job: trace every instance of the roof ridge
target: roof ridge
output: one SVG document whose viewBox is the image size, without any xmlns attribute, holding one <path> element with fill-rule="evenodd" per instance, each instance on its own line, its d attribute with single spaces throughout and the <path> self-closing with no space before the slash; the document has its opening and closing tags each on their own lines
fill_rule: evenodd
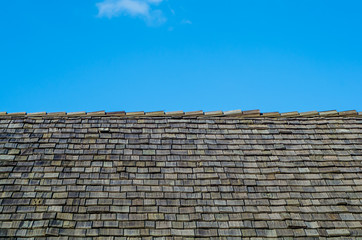
<svg viewBox="0 0 362 240">
<path fill-rule="evenodd" d="M 210 117 L 225 117 L 248 118 L 268 117 L 275 118 L 298 117 L 322 117 L 341 116 L 345 117 L 354 116 L 362 116 L 362 112 L 358 112 L 355 110 L 341 111 L 339 112 L 335 110 L 323 111 L 317 111 L 299 112 L 297 111 L 281 113 L 277 112 L 273 112 L 261 113 L 260 110 L 248 110 L 244 111 L 240 110 L 224 111 L 213 111 L 205 112 L 201 110 L 199 111 L 193 111 L 189 112 L 177 111 L 166 112 L 162 111 L 146 112 L 143 111 L 133 112 L 118 111 L 114 112 L 107 112 L 103 110 L 102 111 L 88 112 L 83 111 L 81 112 L 53 112 L 49 113 L 45 112 L 38 112 L 32 113 L 20 112 L 10 113 L 4 112 L 0 112 L 0 117 L 25 117 L 23 116 L 32 117 L 63 117 L 96 116 L 116 116 L 128 118 L 137 117 L 163 117 L 161 116 L 170 117 L 197 117 L 201 118 Z"/>
</svg>

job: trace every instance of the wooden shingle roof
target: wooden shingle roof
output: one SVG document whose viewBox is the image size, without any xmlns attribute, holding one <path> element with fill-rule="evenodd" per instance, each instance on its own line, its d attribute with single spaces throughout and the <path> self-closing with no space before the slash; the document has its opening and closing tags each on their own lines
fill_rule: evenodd
<svg viewBox="0 0 362 240">
<path fill-rule="evenodd" d="M 258 111 L 247 113 L 240 111 L 205 113 L 201 112 L 186 113 L 180 112 L 128 113 L 120 112 L 69 113 L 1 114 L 0 119 L 0 238 L 68 239 L 85 238 L 112 239 L 208 239 L 320 238 L 343 237 L 353 239 L 362 238 L 362 118 L 356 111 L 340 112 L 278 113 L 262 114 Z"/>
</svg>

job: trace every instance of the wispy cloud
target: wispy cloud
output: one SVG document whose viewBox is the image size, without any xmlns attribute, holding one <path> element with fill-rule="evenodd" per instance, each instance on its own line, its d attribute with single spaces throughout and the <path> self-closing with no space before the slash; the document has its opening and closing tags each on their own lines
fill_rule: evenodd
<svg viewBox="0 0 362 240">
<path fill-rule="evenodd" d="M 192 21 L 191 21 L 187 19 L 183 19 L 181 22 L 181 24 L 192 24 Z"/>
<path fill-rule="evenodd" d="M 155 7 L 163 2 L 163 0 L 105 0 L 96 4 L 98 8 L 98 17 L 106 17 L 111 18 L 116 16 L 125 15 L 142 18 L 144 20 L 149 24 L 163 24 L 166 20 L 161 10 Z"/>
</svg>

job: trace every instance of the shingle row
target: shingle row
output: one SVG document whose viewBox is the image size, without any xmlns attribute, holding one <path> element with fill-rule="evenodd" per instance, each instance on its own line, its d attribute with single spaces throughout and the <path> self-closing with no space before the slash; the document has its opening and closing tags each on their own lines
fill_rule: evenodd
<svg viewBox="0 0 362 240">
<path fill-rule="evenodd" d="M 41 117 L 45 116 L 52 117 L 61 117 L 68 116 L 66 117 L 89 116 L 107 116 L 130 117 L 192 117 L 190 118 L 199 117 L 239 117 L 243 118 L 268 117 L 273 117 L 271 118 L 280 117 L 284 118 L 287 117 L 314 117 L 319 116 L 323 117 L 338 116 L 355 116 L 362 115 L 362 113 L 355 110 L 341 111 L 339 112 L 335 110 L 325 111 L 314 111 L 302 112 L 300 113 L 296 111 L 290 112 L 281 113 L 277 112 L 273 112 L 261 113 L 260 110 L 249 110 L 245 111 L 239 110 L 233 110 L 229 111 L 213 111 L 209 112 L 199 111 L 185 112 L 181 111 L 163 112 L 165 111 L 143 112 L 145 111 L 131 112 L 120 111 L 112 112 L 99 111 L 91 112 L 54 112 L 50 113 L 44 112 L 37 112 L 33 113 L 19 112 L 10 113 L 4 112 L 0 112 L 0 116 L 4 116 L 17 117 L 21 116 L 36 117 Z"/>
</svg>

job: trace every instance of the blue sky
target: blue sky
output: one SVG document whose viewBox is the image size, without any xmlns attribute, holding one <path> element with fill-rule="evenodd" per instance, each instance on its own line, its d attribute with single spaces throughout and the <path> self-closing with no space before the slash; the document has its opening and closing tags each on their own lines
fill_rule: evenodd
<svg viewBox="0 0 362 240">
<path fill-rule="evenodd" d="M 277 111 L 281 112 L 319 110 L 362 110 L 362 1 L 306 0 L 301 1 L 279 0 L 129 0 L 97 1 L 16 0 L 2 2 L 2 12 L 0 16 L 0 111 L 15 112 L 94 111 L 98 110 L 153 111 L 160 110 L 171 111 L 259 109 L 263 112 Z"/>
</svg>

